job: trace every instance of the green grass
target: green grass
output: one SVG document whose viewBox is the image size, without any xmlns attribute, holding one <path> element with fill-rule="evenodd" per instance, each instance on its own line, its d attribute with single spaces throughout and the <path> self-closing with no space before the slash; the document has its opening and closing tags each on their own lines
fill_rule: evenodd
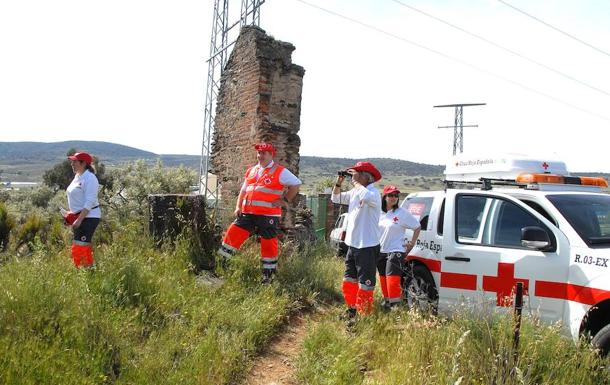
<svg viewBox="0 0 610 385">
<path fill-rule="evenodd" d="M 402 311 L 375 315 L 359 321 L 354 331 L 347 334 L 344 324 L 336 319 L 342 309 L 340 288 L 343 265 L 326 247 L 317 244 L 299 252 L 283 245 L 281 252 L 279 274 L 274 285 L 261 285 L 257 243 L 250 241 L 229 270 L 223 273 L 224 284 L 193 274 L 186 242 L 156 250 L 140 226 L 135 223 L 113 233 L 112 242 L 96 247 L 97 271 L 79 271 L 72 266 L 67 249 L 59 250 L 37 243 L 31 257 L 3 256 L 0 272 L 0 384 L 233 384 L 240 383 L 255 357 L 281 329 L 290 314 L 322 302 L 337 305 L 312 325 L 298 361 L 298 379 L 304 384 L 601 384 L 610 382 L 608 371 L 600 370 L 602 363 L 586 346 L 578 347 L 558 333 L 558 328 L 540 325 L 528 320 L 524 322 L 520 359 L 515 368 L 510 362 L 511 344 L 511 319 L 503 317 L 474 317 L 464 314 L 448 320 Z"/>
<path fill-rule="evenodd" d="M 538 325 L 529 320 L 524 322 L 517 366 L 512 364 L 512 349 L 511 318 L 502 316 L 476 317 L 469 315 L 457 315 L 449 321 L 441 318 L 425 317 L 414 312 L 400 311 L 387 314 L 377 314 L 359 321 L 354 331 L 348 334 L 340 321 L 330 319 L 317 325 L 310 331 L 298 362 L 298 375 L 301 382 L 313 385 L 348 384 L 478 384 L 482 385 L 497 384 L 604 384 L 610 382 L 610 373 L 602 368 L 604 364 L 587 346 L 577 347 L 572 341 L 560 335 L 557 327 Z"/>
<path fill-rule="evenodd" d="M 32 256 L 24 259 L 8 256 L 8 262 L 0 267 L 0 384 L 176 384 L 191 383 L 215 385 L 233 383 L 241 378 L 251 359 L 281 327 L 289 313 L 314 302 L 317 298 L 332 299 L 337 293 L 334 265 L 324 274 L 313 276 L 318 270 L 322 271 L 329 258 L 322 258 L 326 248 L 315 249 L 294 255 L 283 249 L 280 274 L 276 284 L 265 286 L 259 285 L 260 273 L 256 247 L 249 247 L 225 275 L 226 281 L 219 287 L 193 275 L 189 266 L 187 247 L 179 244 L 176 248 L 155 249 L 145 235 L 134 226 L 114 235 L 112 244 L 96 248 L 97 271 L 77 271 L 71 263 L 67 250 L 55 251 L 39 245 Z"/>
</svg>

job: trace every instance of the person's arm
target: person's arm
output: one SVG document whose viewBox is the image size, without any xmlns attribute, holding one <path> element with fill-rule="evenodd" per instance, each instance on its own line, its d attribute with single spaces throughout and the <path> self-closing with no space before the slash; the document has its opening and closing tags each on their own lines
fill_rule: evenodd
<svg viewBox="0 0 610 385">
<path fill-rule="evenodd" d="M 380 207 L 381 203 L 381 199 L 379 193 L 375 191 L 371 191 L 364 186 L 357 182 L 354 182 L 355 188 L 355 192 L 358 196 L 360 201 L 369 206 L 374 208 L 376 207 Z"/>
<path fill-rule="evenodd" d="M 275 207 L 279 206 L 284 207 L 288 206 L 293 200 L 298 193 L 302 183 L 300 179 L 293 174 L 288 169 L 284 168 L 281 173 L 279 179 L 280 184 L 286 187 L 286 191 L 283 193 L 282 197 L 271 203 Z"/>
<path fill-rule="evenodd" d="M 345 192 L 341 192 L 341 187 L 343 182 L 345 178 L 344 176 L 338 176 L 335 183 L 331 196 L 331 201 L 336 204 L 349 205 L 350 199 L 351 198 L 350 191 Z"/>
<path fill-rule="evenodd" d="M 421 226 L 419 221 L 412 214 L 406 210 L 404 210 L 401 216 L 401 225 L 407 229 L 413 230 L 413 234 L 410 241 L 407 242 L 405 246 L 406 248 L 406 254 L 407 256 L 414 247 L 419 236 L 421 230 Z"/>
<path fill-rule="evenodd" d="M 241 214 L 241 210 L 243 202 L 246 192 L 246 183 L 244 182 L 241 189 L 237 199 L 235 208 L 234 213 L 234 217 L 239 217 Z"/>
<path fill-rule="evenodd" d="M 286 203 L 291 203 L 295 197 L 298 193 L 300 188 L 300 185 L 295 185 L 293 186 L 289 186 L 286 192 L 285 193 L 283 198 Z"/>
<path fill-rule="evenodd" d="M 419 236 L 421 229 L 421 227 L 417 227 L 417 228 L 413 230 L 413 235 L 411 240 L 407 242 L 406 246 L 406 254 L 407 256 L 414 247 Z"/>
</svg>

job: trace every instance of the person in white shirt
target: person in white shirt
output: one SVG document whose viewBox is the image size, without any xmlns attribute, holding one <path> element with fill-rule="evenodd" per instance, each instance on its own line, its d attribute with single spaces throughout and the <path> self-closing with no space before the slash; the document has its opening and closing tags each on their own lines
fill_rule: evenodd
<svg viewBox="0 0 610 385">
<path fill-rule="evenodd" d="M 90 268 L 94 266 L 94 262 L 92 246 L 92 241 L 93 235 L 100 221 L 101 215 L 101 211 L 99 207 L 98 196 L 99 184 L 92 163 L 93 159 L 90 154 L 84 152 L 80 152 L 67 157 L 70 161 L 75 176 L 66 191 L 69 209 L 70 211 L 64 215 L 65 224 L 71 226 L 74 235 L 71 249 L 71 253 L 74 264 L 77 268 L 83 267 Z"/>
<path fill-rule="evenodd" d="M 276 153 L 275 147 L 270 143 L 259 143 L 254 146 L 257 152 L 257 164 L 250 167 L 244 175 L 245 179 L 238 197 L 234 213 L 236 218 L 227 230 L 221 246 L 218 251 L 222 258 L 222 264 L 226 266 L 228 262 L 252 233 L 256 233 L 260 238 L 262 272 L 263 276 L 262 283 L 271 283 L 277 267 L 278 257 L 278 242 L 277 235 L 282 211 L 282 207 L 286 207 L 298 193 L 301 182 L 296 176 L 283 166 L 276 163 L 273 159 Z"/>
<path fill-rule="evenodd" d="M 380 234 L 378 225 L 379 221 L 381 204 L 380 194 L 373 183 L 381 179 L 381 174 L 371 162 L 358 162 L 346 171 L 351 175 L 353 188 L 346 192 L 341 192 L 341 186 L 345 177 L 341 171 L 339 173 L 331 199 L 333 203 L 348 204 L 347 226 L 345 242 L 348 247 L 345 259 L 345 271 L 342 286 L 342 290 L 347 307 L 347 319 L 353 319 L 357 313 L 363 315 L 370 314 L 373 309 L 373 295 L 376 277 L 375 268 L 380 249 L 379 244 Z"/>
<path fill-rule="evenodd" d="M 401 301 L 402 296 L 401 281 L 403 275 L 405 259 L 414 246 L 420 232 L 420 223 L 413 215 L 403 208 L 398 206 L 400 192 L 395 186 L 389 185 L 384 187 L 382 198 L 382 212 L 379 224 L 381 234 L 380 239 L 380 254 L 377 263 L 377 268 L 380 278 L 380 283 L 384 299 L 382 304 L 383 308 L 395 308 Z M 413 230 L 412 239 L 405 244 L 405 229 Z"/>
</svg>

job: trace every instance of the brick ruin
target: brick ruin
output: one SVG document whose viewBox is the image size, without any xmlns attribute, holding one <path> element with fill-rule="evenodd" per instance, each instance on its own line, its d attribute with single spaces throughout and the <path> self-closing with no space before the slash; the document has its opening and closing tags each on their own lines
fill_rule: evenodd
<svg viewBox="0 0 610 385">
<path fill-rule="evenodd" d="M 300 154 L 299 153 L 300 141 L 299 137 L 302 83 L 305 70 L 291 61 L 291 53 L 295 48 L 292 44 L 275 40 L 258 27 L 250 26 L 242 29 L 222 75 L 219 95 L 217 100 L 215 124 L 211 155 L 213 167 L 212 172 L 218 176 L 221 188 L 220 193 L 223 205 L 230 206 L 234 204 L 246 170 L 250 166 L 256 163 L 256 153 L 252 146 L 256 143 L 263 141 L 272 143 L 277 149 L 275 160 L 286 167 L 298 177 Z"/>
</svg>

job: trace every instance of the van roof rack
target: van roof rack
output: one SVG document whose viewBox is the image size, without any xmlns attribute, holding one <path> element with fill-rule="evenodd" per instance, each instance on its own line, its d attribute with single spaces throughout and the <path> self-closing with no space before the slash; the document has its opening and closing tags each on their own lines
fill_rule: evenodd
<svg viewBox="0 0 610 385">
<path fill-rule="evenodd" d="M 471 186 L 474 188 L 479 187 L 480 189 L 485 191 L 490 190 L 495 186 L 510 186 L 522 188 L 527 188 L 528 184 L 524 183 L 519 183 L 514 180 L 506 179 L 486 178 L 482 177 L 477 181 L 466 181 L 444 180 L 445 188 L 447 189 L 456 188 L 455 186 L 461 185 L 466 186 Z"/>
<path fill-rule="evenodd" d="M 479 188 L 484 191 L 490 190 L 495 186 L 508 186 L 531 190 L 556 191 L 581 191 L 600 192 L 602 187 L 607 187 L 608 183 L 605 179 L 601 178 L 577 177 L 540 174 L 541 175 L 533 174 L 534 177 L 539 176 L 553 178 L 548 180 L 532 180 L 532 174 L 524 174 L 525 178 L 518 177 L 519 181 L 510 179 L 488 178 L 482 177 L 477 181 L 444 180 L 445 189 L 449 189 L 458 188 L 455 186 L 467 186 L 471 188 Z M 554 183 L 556 178 L 561 178 L 561 183 Z"/>
</svg>

